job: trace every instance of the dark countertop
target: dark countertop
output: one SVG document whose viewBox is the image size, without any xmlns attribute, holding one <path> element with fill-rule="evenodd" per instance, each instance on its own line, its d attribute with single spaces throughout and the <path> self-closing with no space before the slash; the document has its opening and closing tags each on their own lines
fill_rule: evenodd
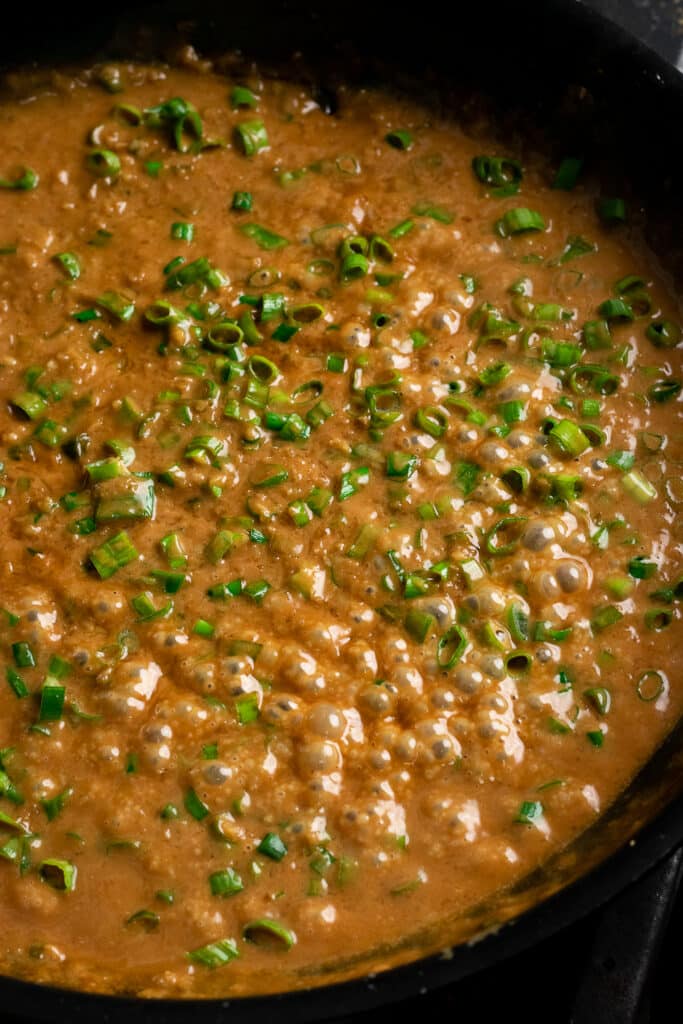
<svg viewBox="0 0 683 1024">
<path fill-rule="evenodd" d="M 682 69 L 681 53 L 683 46 L 683 0 L 581 0 L 588 5 L 626 28 L 643 42 Z"/>
</svg>

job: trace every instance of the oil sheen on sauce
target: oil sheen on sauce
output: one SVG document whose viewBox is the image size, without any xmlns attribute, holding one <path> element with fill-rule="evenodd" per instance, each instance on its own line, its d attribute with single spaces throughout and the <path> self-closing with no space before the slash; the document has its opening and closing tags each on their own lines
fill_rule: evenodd
<svg viewBox="0 0 683 1024">
<path fill-rule="evenodd" d="M 461 915 L 522 878 L 597 820 L 680 716 L 681 499 L 680 310 L 664 275 L 631 226 L 631 211 L 570 163 L 557 165 L 386 94 L 341 89 L 336 113 L 325 113 L 307 89 L 250 73 L 234 80 L 197 68 L 122 66 L 14 80 L 0 109 L 3 142 L 0 199 L 0 963 L 5 973 L 93 990 L 167 994 L 242 994 L 323 983 L 322 970 L 392 946 L 452 915 Z"/>
</svg>

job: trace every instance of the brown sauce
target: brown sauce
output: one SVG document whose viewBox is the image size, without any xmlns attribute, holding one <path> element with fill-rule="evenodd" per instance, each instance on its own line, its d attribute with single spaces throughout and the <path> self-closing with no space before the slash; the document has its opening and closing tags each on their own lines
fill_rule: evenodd
<svg viewBox="0 0 683 1024">
<path fill-rule="evenodd" d="M 25 188 L 0 188 L 0 761 L 0 965 L 6 973 L 93 990 L 165 995 L 254 993 L 321 983 L 327 969 L 471 909 L 529 873 L 597 819 L 657 747 L 682 711 L 679 663 L 681 575 L 680 309 L 665 276 L 614 203 L 580 174 L 572 189 L 552 188 L 556 169 L 534 154 L 501 153 L 501 146 L 387 94 L 342 91 L 338 115 L 325 115 L 302 87 L 252 76 L 236 83 L 209 72 L 132 66 L 67 75 L 1 106 L 4 181 Z"/>
</svg>

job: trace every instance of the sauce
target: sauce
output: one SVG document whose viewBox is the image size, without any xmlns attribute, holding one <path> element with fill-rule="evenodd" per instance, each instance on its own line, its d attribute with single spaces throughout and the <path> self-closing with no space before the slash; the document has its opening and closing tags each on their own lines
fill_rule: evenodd
<svg viewBox="0 0 683 1024">
<path fill-rule="evenodd" d="M 667 733 L 683 707 L 678 668 L 681 584 L 680 312 L 665 276 L 638 238 L 621 199 L 604 198 L 571 160 L 559 172 L 533 153 L 504 153 L 483 130 L 473 135 L 411 103 L 375 92 L 340 90 L 338 114 L 326 114 L 303 88 L 253 75 L 234 82 L 199 68 L 107 67 L 20 85 L 0 109 L 5 175 L 0 193 L 0 527 L 0 684 L 0 962 L 6 973 L 94 990 L 163 995 L 256 993 L 319 983 L 338 965 L 362 956 L 471 909 L 541 865 L 604 812 Z"/>
</svg>

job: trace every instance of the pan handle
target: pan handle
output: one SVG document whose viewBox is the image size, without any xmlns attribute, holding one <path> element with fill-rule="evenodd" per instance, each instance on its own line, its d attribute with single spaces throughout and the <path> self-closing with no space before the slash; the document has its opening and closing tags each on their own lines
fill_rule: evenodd
<svg viewBox="0 0 683 1024">
<path fill-rule="evenodd" d="M 595 933 L 592 947 L 573 1006 L 569 1024 L 635 1024 L 644 992 L 656 961 L 683 874 L 683 848 L 679 848 L 667 859 L 611 901 L 603 911 Z"/>
</svg>

